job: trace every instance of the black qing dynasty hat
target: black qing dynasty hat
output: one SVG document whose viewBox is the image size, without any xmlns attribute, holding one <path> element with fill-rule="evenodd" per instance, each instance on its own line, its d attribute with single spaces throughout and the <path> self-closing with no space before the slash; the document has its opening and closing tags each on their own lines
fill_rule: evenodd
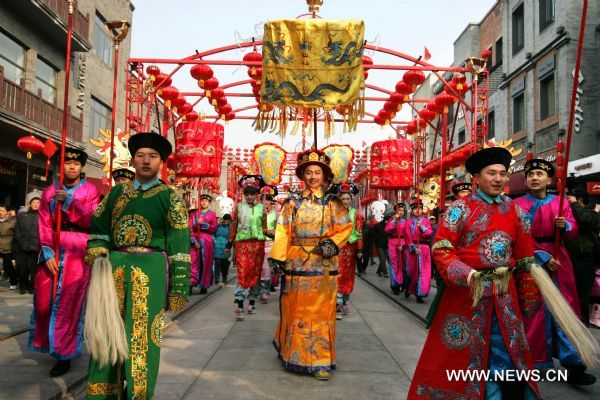
<svg viewBox="0 0 600 400">
<path fill-rule="evenodd" d="M 86 164 L 88 157 L 87 153 L 79 149 L 69 147 L 65 147 L 65 161 L 72 160 L 79 161 L 82 165 L 83 166 Z"/>
<path fill-rule="evenodd" d="M 547 173 L 549 177 L 554 177 L 555 171 L 553 165 L 549 162 L 545 160 L 541 159 L 531 159 L 525 163 L 524 168 L 525 175 L 527 175 L 530 171 L 535 170 L 543 170 Z"/>
<path fill-rule="evenodd" d="M 507 149 L 500 147 L 490 147 L 477 151 L 467 159 L 465 166 L 468 172 L 473 175 L 479 173 L 484 168 L 490 165 L 503 164 L 508 171 L 512 157 L 511 153 Z"/>
<path fill-rule="evenodd" d="M 136 152 L 141 148 L 150 148 L 157 151 L 160 155 L 162 161 L 165 162 L 172 152 L 172 145 L 166 138 L 159 134 L 150 132 L 142 132 L 131 136 L 128 143 L 128 146 L 131 156 L 134 157 Z"/>
</svg>

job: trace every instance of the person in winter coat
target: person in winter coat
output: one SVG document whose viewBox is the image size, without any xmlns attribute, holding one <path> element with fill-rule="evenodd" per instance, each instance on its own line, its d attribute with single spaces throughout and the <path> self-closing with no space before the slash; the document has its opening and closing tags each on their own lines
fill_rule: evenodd
<svg viewBox="0 0 600 400">
<path fill-rule="evenodd" d="M 14 230 L 16 222 L 15 218 L 10 216 L 8 212 L 8 208 L 4 205 L 0 205 L 0 258 L 1 256 L 4 272 L 4 279 L 9 279 L 10 286 L 10 290 L 17 290 L 18 277 L 13 265 L 13 260 L 14 256 L 12 244 L 13 240 Z"/>
<path fill-rule="evenodd" d="M 573 196 L 568 197 L 573 215 L 579 227 L 579 232 L 577 236 L 571 240 L 565 242 L 565 246 L 568 250 L 573 267 L 575 278 L 575 282 L 579 299 L 582 321 L 589 327 L 590 307 L 590 295 L 595 276 L 595 270 L 600 264 L 600 242 L 599 238 L 600 226 L 600 214 L 589 203 L 589 197 L 586 192 L 575 192 Z"/>
<path fill-rule="evenodd" d="M 14 237 L 16 253 L 16 263 L 19 279 L 19 287 L 21 295 L 27 292 L 33 293 L 33 282 L 39 248 L 38 223 L 38 212 L 41 201 L 40 197 L 32 197 L 29 202 L 29 209 L 18 214 L 15 229 Z"/>
</svg>

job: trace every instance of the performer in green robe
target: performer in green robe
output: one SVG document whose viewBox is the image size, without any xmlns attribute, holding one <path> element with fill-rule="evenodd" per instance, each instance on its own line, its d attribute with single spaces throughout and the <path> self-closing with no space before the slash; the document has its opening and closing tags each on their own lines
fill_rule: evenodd
<svg viewBox="0 0 600 400">
<path fill-rule="evenodd" d="M 152 133 L 137 133 L 129 141 L 129 148 L 136 171 L 135 180 L 115 186 L 94 213 L 86 257 L 86 261 L 91 265 L 97 256 L 108 253 L 111 264 L 121 314 L 124 319 L 129 355 L 123 365 L 101 365 L 95 358 L 90 360 L 87 394 L 87 399 L 152 399 L 159 367 L 161 341 L 165 307 L 168 298 L 168 307 L 174 314 L 185 306 L 189 294 L 190 246 L 190 234 L 185 204 L 171 188 L 158 179 L 157 175 L 171 151 L 171 144 L 160 135 Z M 127 381 L 125 394 L 123 382 Z"/>
</svg>

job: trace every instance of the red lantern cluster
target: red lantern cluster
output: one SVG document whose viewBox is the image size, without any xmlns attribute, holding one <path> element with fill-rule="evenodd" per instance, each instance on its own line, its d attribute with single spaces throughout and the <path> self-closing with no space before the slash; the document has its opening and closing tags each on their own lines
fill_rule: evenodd
<svg viewBox="0 0 600 400">
<path fill-rule="evenodd" d="M 369 185 L 371 189 L 405 190 L 410 189 L 413 185 L 413 169 L 414 145 L 412 140 L 404 139 L 399 139 L 395 140 L 386 140 L 373 143 L 371 147 L 371 159 L 369 179 Z"/>
<path fill-rule="evenodd" d="M 470 146 L 465 146 L 450 153 L 445 156 L 444 161 L 444 167 L 446 171 L 450 169 L 458 167 L 464 164 L 468 157 L 472 154 Z M 427 164 L 420 170 L 419 174 L 420 178 L 424 179 L 428 179 L 434 176 L 439 176 L 441 171 L 441 159 L 439 158 Z"/>
<path fill-rule="evenodd" d="M 248 76 L 252 79 L 251 84 L 253 94 L 257 103 L 257 108 L 264 112 L 268 112 L 273 109 L 273 105 L 264 103 L 264 105 L 261 100 L 260 93 L 262 82 L 262 67 L 251 66 L 246 64 L 248 67 Z M 246 54 L 243 58 L 243 62 L 262 62 L 262 54 L 255 49 L 251 52 Z M 231 118 L 235 117 L 234 113 L 232 117 Z"/>
</svg>

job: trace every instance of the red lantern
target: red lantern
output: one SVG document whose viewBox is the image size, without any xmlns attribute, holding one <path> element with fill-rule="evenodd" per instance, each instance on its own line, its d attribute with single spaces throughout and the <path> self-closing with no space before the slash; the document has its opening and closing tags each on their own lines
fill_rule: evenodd
<svg viewBox="0 0 600 400">
<path fill-rule="evenodd" d="M 212 105 L 216 105 L 216 99 L 220 97 L 224 97 L 225 95 L 223 89 L 220 88 L 216 88 L 210 91 L 210 95 L 206 95 L 211 98 L 211 103 Z"/>
<path fill-rule="evenodd" d="M 367 71 L 363 71 L 363 74 L 365 81 L 368 77 L 368 73 Z"/>
<path fill-rule="evenodd" d="M 224 121 L 229 121 L 234 119 L 235 117 L 235 113 L 231 112 L 230 112 L 226 114 L 224 119 L 226 120 Z"/>
<path fill-rule="evenodd" d="M 190 122 L 192 121 L 196 121 L 197 120 L 199 116 L 198 113 L 192 110 L 193 111 L 190 111 L 184 115 L 183 119 Z"/>
<path fill-rule="evenodd" d="M 378 116 L 375 116 L 373 122 L 381 126 L 384 126 L 385 124 L 385 120 Z"/>
<path fill-rule="evenodd" d="M 200 88 L 204 88 L 205 81 L 213 77 L 213 71 L 211 67 L 205 64 L 197 64 L 192 67 L 190 71 L 191 76 L 196 79 Z"/>
<path fill-rule="evenodd" d="M 205 93 L 206 97 L 211 97 L 211 91 L 219 87 L 219 82 L 217 78 L 213 77 L 210 78 L 204 81 L 204 85 Z"/>
<path fill-rule="evenodd" d="M 178 107 L 176 112 L 180 115 L 184 115 L 188 113 L 193 109 L 192 105 L 186 102 L 182 105 Z"/>
<path fill-rule="evenodd" d="M 262 69 L 263 68 L 259 67 L 248 68 L 248 76 L 253 79 L 258 80 L 262 78 Z"/>
<path fill-rule="evenodd" d="M 363 67 L 364 71 L 368 71 L 373 64 L 373 61 L 371 57 L 364 55 L 363 56 Z"/>
<path fill-rule="evenodd" d="M 435 119 L 436 117 L 436 113 L 432 111 L 427 108 L 423 108 L 423 109 L 419 111 L 419 113 L 420 117 L 427 121 L 431 121 Z"/>
<path fill-rule="evenodd" d="M 262 83 L 263 82 L 259 79 L 256 79 L 251 82 L 250 83 L 253 88 L 256 87 L 260 87 Z"/>
<path fill-rule="evenodd" d="M 559 139 L 556 145 L 557 152 L 561 153 L 564 152 L 564 141 L 563 143 L 562 139 Z"/>
<path fill-rule="evenodd" d="M 404 95 L 400 93 L 396 92 L 392 92 L 389 97 L 389 101 L 399 104 L 402 104 L 404 101 Z"/>
<path fill-rule="evenodd" d="M 243 60 L 245 65 L 249 65 L 246 63 L 255 62 L 262 62 L 262 54 L 258 52 L 254 49 L 253 51 L 244 55 Z M 250 69 L 254 69 L 257 67 L 255 66 L 251 66 Z"/>
<path fill-rule="evenodd" d="M 386 125 L 390 123 L 393 117 L 391 113 L 383 109 L 379 111 L 378 116 L 384 121 L 384 125 Z"/>
<path fill-rule="evenodd" d="M 146 68 L 146 72 L 149 76 L 150 80 L 153 82 L 158 74 L 160 74 L 160 70 L 158 66 L 154 65 L 151 65 Z"/>
<path fill-rule="evenodd" d="M 216 107 L 221 107 L 227 104 L 227 99 L 224 95 L 223 97 L 214 98 L 212 99 L 215 104 Z"/>
<path fill-rule="evenodd" d="M 203 121 L 187 121 L 178 124 L 175 134 L 175 170 L 178 176 L 187 177 L 220 177 L 223 154 L 223 149 L 224 129 L 222 125 L 216 123 Z"/>
<path fill-rule="evenodd" d="M 179 95 L 179 90 L 173 86 L 166 86 L 168 87 L 163 87 L 161 92 L 159 95 L 164 101 L 165 99 L 165 106 L 170 107 L 172 101 L 174 101 Z"/>
<path fill-rule="evenodd" d="M 180 95 L 178 95 L 175 99 L 171 101 L 171 105 L 173 110 L 173 112 L 177 113 L 179 108 L 179 107 L 183 106 L 186 102 L 186 100 L 184 96 Z"/>
<path fill-rule="evenodd" d="M 443 108 L 443 112 L 447 114 L 448 110 L 447 107 L 451 105 L 455 102 L 455 98 L 444 91 L 439 94 L 435 97 L 435 101 L 438 106 Z"/>
<path fill-rule="evenodd" d="M 413 93 L 416 89 L 416 87 L 424 82 L 426 78 L 425 74 L 421 71 L 415 70 L 409 70 L 404 73 L 402 80 L 409 85 L 413 86 Z"/>
<path fill-rule="evenodd" d="M 225 105 L 219 108 L 218 111 L 219 114 L 221 119 L 224 119 L 226 114 L 230 113 L 233 110 L 231 105 L 229 104 L 225 104 Z"/>
<path fill-rule="evenodd" d="M 260 97 L 260 87 L 255 87 L 257 86 L 253 87 L 252 88 L 252 92 L 254 95 L 255 96 Z"/>
<path fill-rule="evenodd" d="M 383 109 L 389 112 L 390 113 L 396 113 L 401 108 L 401 104 L 390 101 L 386 101 L 384 104 Z"/>
<path fill-rule="evenodd" d="M 413 135 L 417 133 L 418 129 L 417 128 L 416 122 L 413 120 L 407 124 L 405 129 L 407 134 L 409 135 Z"/>
<path fill-rule="evenodd" d="M 163 88 L 171 85 L 172 84 L 172 80 L 169 76 L 168 74 L 160 73 L 155 76 L 155 80 L 153 82 L 154 87 L 161 87 L 156 91 L 159 93 L 161 89 L 160 88 Z"/>
<path fill-rule="evenodd" d="M 36 138 L 32 135 L 24 137 L 22 137 L 17 141 L 17 145 L 20 150 L 27 153 L 27 159 L 31 159 L 32 154 L 36 154 L 42 152 L 44 149 L 44 144 L 40 140 Z"/>
<path fill-rule="evenodd" d="M 409 100 L 409 95 L 413 93 L 414 91 L 413 86 L 408 84 L 403 81 L 399 81 L 396 85 L 395 87 L 396 91 L 397 92 L 403 95 L 403 102 L 408 102 Z"/>
<path fill-rule="evenodd" d="M 441 107 L 436 103 L 435 99 L 432 99 L 428 101 L 426 106 L 428 110 L 429 110 L 435 113 L 442 113 L 443 111 L 443 107 Z"/>
<path fill-rule="evenodd" d="M 481 58 L 487 59 L 491 57 L 492 53 L 492 51 L 488 49 L 484 50 L 480 53 Z"/>
</svg>

